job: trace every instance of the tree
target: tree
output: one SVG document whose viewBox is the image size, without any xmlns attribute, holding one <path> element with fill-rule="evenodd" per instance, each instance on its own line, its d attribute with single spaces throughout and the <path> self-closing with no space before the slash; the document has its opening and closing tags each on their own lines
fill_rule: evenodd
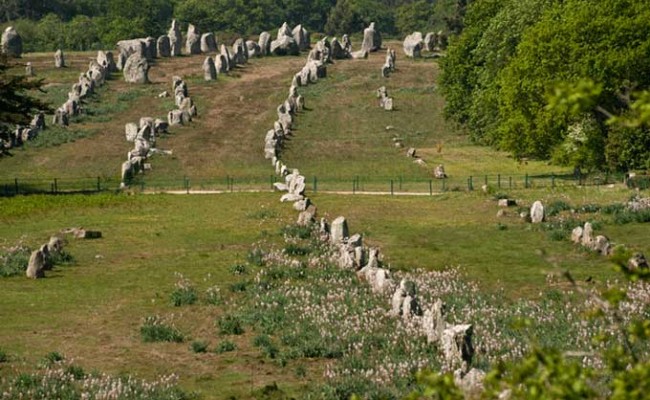
<svg viewBox="0 0 650 400">
<path fill-rule="evenodd" d="M 0 55 L 0 138 L 7 140 L 9 134 L 16 124 L 27 125 L 35 113 L 41 111 L 53 111 L 48 104 L 31 96 L 29 91 L 42 90 L 43 81 L 29 79 L 23 75 L 10 75 L 8 61 L 4 55 Z"/>
</svg>

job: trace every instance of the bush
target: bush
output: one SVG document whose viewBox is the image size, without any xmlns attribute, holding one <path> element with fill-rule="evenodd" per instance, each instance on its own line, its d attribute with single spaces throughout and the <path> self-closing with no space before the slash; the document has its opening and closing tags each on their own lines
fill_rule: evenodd
<svg viewBox="0 0 650 400">
<path fill-rule="evenodd" d="M 245 265 L 239 264 L 237 264 L 230 267 L 230 272 L 235 275 L 243 275 L 247 273 L 247 270 Z"/>
<path fill-rule="evenodd" d="M 264 252 L 259 248 L 255 248 L 250 251 L 249 252 L 247 256 L 247 260 L 251 265 L 260 266 L 260 267 L 264 265 Z"/>
<path fill-rule="evenodd" d="M 0 257 L 0 277 L 9 277 L 24 274 L 27 268 L 31 252 L 28 248 L 21 247 Z"/>
<path fill-rule="evenodd" d="M 44 361 L 46 365 L 50 365 L 64 360 L 64 356 L 59 353 L 54 351 L 49 353 L 44 357 Z"/>
<path fill-rule="evenodd" d="M 312 230 L 310 226 L 304 226 L 295 224 L 293 225 L 288 225 L 281 229 L 282 235 L 288 237 L 302 239 L 306 239 L 310 238 Z"/>
<path fill-rule="evenodd" d="M 213 287 L 209 287 L 206 291 L 205 298 L 205 302 L 208 304 L 214 305 L 218 305 L 223 303 L 223 299 L 221 295 L 219 287 L 215 286 L 211 286 Z"/>
<path fill-rule="evenodd" d="M 174 342 L 179 343 L 184 341 L 184 336 L 174 327 L 165 324 L 159 316 L 150 316 L 145 319 L 143 324 L 140 328 L 140 332 L 143 342 Z"/>
<path fill-rule="evenodd" d="M 570 210 L 571 206 L 567 203 L 561 200 L 557 200 L 549 204 L 546 208 L 545 212 L 546 216 L 550 217 L 553 216 L 558 215 L 560 212 Z"/>
<path fill-rule="evenodd" d="M 6 352 L 2 350 L 0 350 L 0 363 L 3 363 L 8 361 L 8 356 Z"/>
<path fill-rule="evenodd" d="M 232 315 L 226 315 L 217 319 L 217 324 L 219 329 L 219 333 L 225 335 L 240 335 L 244 333 L 242 323 L 239 317 Z"/>
<path fill-rule="evenodd" d="M 221 354 L 226 352 L 230 352 L 236 350 L 237 347 L 233 342 L 225 340 L 221 342 L 220 342 L 216 349 L 215 350 L 216 353 Z"/>
<path fill-rule="evenodd" d="M 245 281 L 239 281 L 241 282 L 236 282 L 230 285 L 229 287 L 231 292 L 245 292 L 247 287 L 247 282 Z"/>
<path fill-rule="evenodd" d="M 193 287 L 185 287 L 183 288 L 177 288 L 172 292 L 170 296 L 172 304 L 177 307 L 185 305 L 191 305 L 195 303 L 198 299 L 198 295 L 196 291 Z"/>
<path fill-rule="evenodd" d="M 285 251 L 287 255 L 294 256 L 303 256 L 309 254 L 312 250 L 308 247 L 298 245 L 296 244 L 290 243 L 285 246 Z"/>
<path fill-rule="evenodd" d="M 191 350 L 195 353 L 204 353 L 206 352 L 208 347 L 208 343 L 204 341 L 193 341 L 190 346 Z"/>
<path fill-rule="evenodd" d="M 82 367 L 74 365 L 70 365 L 66 367 L 65 372 L 70 375 L 76 380 L 81 380 L 85 378 L 86 376 L 85 372 Z"/>
</svg>

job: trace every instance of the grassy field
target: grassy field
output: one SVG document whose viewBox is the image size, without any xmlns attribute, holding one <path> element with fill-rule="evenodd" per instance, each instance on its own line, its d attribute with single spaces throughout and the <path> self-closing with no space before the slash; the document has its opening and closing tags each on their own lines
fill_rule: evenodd
<svg viewBox="0 0 650 400">
<path fill-rule="evenodd" d="M 102 240 L 69 240 L 67 249 L 74 258 L 74 265 L 57 267 L 45 280 L 30 281 L 21 276 L 0 279 L 0 349 L 9 355 L 10 363 L 0 363 L 0 376 L 35 365 L 47 353 L 56 350 L 86 369 L 151 378 L 160 374 L 179 373 L 182 388 L 200 392 L 206 399 L 262 398 L 261 388 L 276 381 L 286 394 L 299 397 L 306 387 L 322 384 L 327 359 L 303 357 L 282 366 L 266 357 L 253 343 L 258 332 L 248 330 L 240 336 L 219 335 L 215 321 L 229 311 L 225 306 L 204 303 L 178 308 L 169 299 L 181 274 L 190 280 L 204 300 L 207 289 L 217 287 L 225 300 L 237 301 L 237 283 L 243 278 L 233 273 L 234 265 L 246 265 L 251 279 L 257 267 L 247 262 L 252 247 L 283 247 L 282 228 L 295 220 L 296 214 L 289 205 L 279 203 L 277 193 L 237 193 L 217 195 L 109 194 L 94 195 L 24 196 L 0 199 L 0 246 L 7 248 L 21 243 L 34 249 L 62 229 L 79 226 L 101 230 Z M 359 175 L 362 189 L 374 189 L 374 180 L 387 190 L 389 180 L 402 176 L 427 182 L 435 165 L 443 162 L 450 177 L 567 173 L 566 169 L 534 161 L 519 163 L 501 153 L 473 145 L 441 117 L 443 101 L 437 90 L 437 64 L 430 59 L 415 62 L 399 57 L 396 72 L 387 80 L 379 76 L 384 54 L 374 54 L 367 60 L 338 62 L 328 68 L 328 78 L 302 90 L 308 108 L 298 116 L 296 130 L 282 159 L 305 174 L 309 183 L 317 176 L 321 192 L 310 194 L 321 215 L 331 220 L 342 214 L 348 218 L 351 231 L 363 233 L 365 244 L 380 247 L 386 264 L 396 271 L 439 270 L 455 266 L 484 293 L 494 294 L 506 304 L 522 299 L 535 299 L 548 288 L 547 275 L 567 270 L 585 287 L 617 277 L 608 259 L 575 248 L 566 238 L 568 226 L 561 221 L 595 221 L 598 233 L 650 255 L 647 223 L 619 224 L 604 212 L 562 212 L 548 225 L 531 225 L 520 220 L 517 207 L 510 208 L 505 217 L 497 218 L 496 194 L 515 198 L 522 210 L 539 198 L 549 205 L 560 200 L 576 210 L 585 204 L 603 206 L 627 201 L 633 193 L 620 185 L 500 190 L 490 183 L 489 193 L 452 191 L 433 196 L 335 195 L 324 190 L 351 190 L 350 181 Z M 185 77 L 200 114 L 190 125 L 174 129 L 159 141 L 159 147 L 175 151 L 172 157 L 155 157 L 146 179 L 222 179 L 227 175 L 266 181 L 272 172 L 270 163 L 262 158 L 263 138 L 275 119 L 275 107 L 286 97 L 292 74 L 302 66 L 304 57 L 258 59 L 216 82 L 204 83 L 200 74 L 203 56 L 159 60 L 150 71 L 151 85 L 135 87 L 124 83 L 117 75 L 86 104 L 88 112 L 65 129 L 49 129 L 37 140 L 1 159 L 1 178 L 101 177 L 115 180 L 130 145 L 124 139 L 124 123 L 137 121 L 141 116 L 163 117 L 173 106 L 170 99 L 157 99 L 158 93 L 169 89 L 173 74 Z M 68 69 L 54 70 L 50 54 L 25 55 L 50 88 L 47 94 L 58 106 L 92 54 L 68 54 Z M 139 332 L 144 317 L 161 314 L 188 337 L 183 343 L 144 343 Z M 394 113 L 378 109 L 373 91 L 384 84 L 397 103 Z M 405 154 L 407 147 L 415 147 L 428 166 L 415 165 Z M 212 351 L 225 341 L 233 341 L 237 350 L 220 354 Z M 189 349 L 193 341 L 207 341 L 209 352 L 196 353 Z M 395 148 L 393 137 L 401 137 L 405 148 Z"/>
</svg>

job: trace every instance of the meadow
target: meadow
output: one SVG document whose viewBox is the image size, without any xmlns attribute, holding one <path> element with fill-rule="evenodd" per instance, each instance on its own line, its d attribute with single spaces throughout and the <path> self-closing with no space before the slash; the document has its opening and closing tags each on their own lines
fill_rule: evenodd
<svg viewBox="0 0 650 400">
<path fill-rule="evenodd" d="M 54 352 L 63 356 L 63 363 L 119 377 L 129 375 L 152 381 L 171 374 L 178 375 L 178 388 L 206 399 L 247 398 L 346 398 L 353 392 L 364 392 L 368 398 L 397 398 L 412 388 L 415 369 L 440 366 L 436 351 L 383 313 L 386 306 L 349 272 L 331 269 L 331 255 L 309 233 L 294 226 L 296 213 L 273 192 L 178 195 L 142 192 L 136 189 L 121 193 L 40 195 L 0 198 L 0 245 L 4 250 L 17 245 L 35 248 L 63 229 L 80 226 L 103 232 L 100 240 L 65 239 L 73 262 L 56 267 L 44 280 L 29 281 L 21 275 L 1 278 L 0 352 L 5 355 L 0 371 L 4 378 L 31 371 Z M 607 324 L 585 331 L 580 323 L 586 301 L 562 275 L 568 270 L 580 289 L 595 290 L 620 277 L 607 258 L 581 249 L 568 241 L 571 228 L 588 221 L 614 242 L 650 255 L 647 221 L 617 214 L 634 193 L 621 185 L 498 188 L 491 180 L 485 190 L 464 191 L 465 176 L 568 174 L 568 170 L 537 161 L 518 162 L 501 153 L 475 145 L 441 117 L 443 100 L 436 88 L 438 69 L 435 60 L 408 61 L 399 57 L 397 71 L 387 80 L 379 75 L 383 54 L 374 54 L 367 60 L 338 62 L 328 68 L 328 78 L 301 90 L 308 108 L 300 116 L 282 160 L 310 178 L 318 176 L 319 191 L 309 194 L 323 218 L 347 217 L 351 232 L 363 234 L 365 244 L 381 248 L 383 263 L 395 274 L 417 282 L 423 304 L 443 297 L 453 321 L 476 323 L 477 366 L 485 368 L 501 357 L 517 358 L 534 339 L 570 350 L 589 350 L 589 339 Z M 156 96 L 169 88 L 173 74 L 185 77 L 200 114 L 190 125 L 173 129 L 158 145 L 175 151 L 172 157 L 154 157 L 144 180 L 221 179 L 227 175 L 266 183 L 273 170 L 261 151 L 263 138 L 303 57 L 256 59 L 218 82 L 204 83 L 199 75 L 202 56 L 160 60 L 151 69 L 152 85 L 130 87 L 116 76 L 87 105 L 88 112 L 66 129 L 48 129 L 37 140 L 1 159 L 3 180 L 64 177 L 116 178 L 127 146 L 122 126 L 143 116 L 163 117 L 171 102 Z M 404 177 L 428 182 L 435 164 L 443 163 L 460 188 L 429 196 L 341 195 L 327 191 L 348 190 L 356 177 L 372 191 L 371 183 Z M 49 67 L 51 54 L 25 55 L 52 90 L 47 93 L 56 105 L 92 53 L 70 54 L 70 67 L 61 72 Z M 554 211 L 545 224 L 531 225 L 518 216 L 537 199 Z M 389 114 L 376 106 L 375 89 L 384 84 L 396 100 L 397 110 Z M 497 199 L 507 195 L 519 204 L 497 218 Z M 644 314 L 648 306 L 641 297 L 629 306 L 631 319 Z M 407 147 L 415 147 L 428 166 L 418 165 L 404 155 Z M 523 316 L 532 319 L 534 328 L 517 331 L 516 324 Z M 399 136 L 405 147 L 397 149 L 392 138 Z M 330 301 L 332 309 L 318 308 Z"/>
</svg>

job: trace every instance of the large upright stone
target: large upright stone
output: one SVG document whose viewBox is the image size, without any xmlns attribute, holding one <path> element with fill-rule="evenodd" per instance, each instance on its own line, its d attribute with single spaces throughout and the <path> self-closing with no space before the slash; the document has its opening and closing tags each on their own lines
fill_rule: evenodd
<svg viewBox="0 0 650 400">
<path fill-rule="evenodd" d="M 55 52 L 54 57 L 54 62 L 55 68 L 61 68 L 65 67 L 65 62 L 64 55 L 61 49 L 59 49 Z"/>
<path fill-rule="evenodd" d="M 292 35 L 298 46 L 301 51 L 309 49 L 310 45 L 309 40 L 309 35 L 307 31 L 299 23 L 292 31 Z"/>
<path fill-rule="evenodd" d="M 217 52 L 218 48 L 217 46 L 217 42 L 213 33 L 209 32 L 201 35 L 200 49 L 202 53 L 212 53 Z"/>
<path fill-rule="evenodd" d="M 541 223 L 544 219 L 545 214 L 544 213 L 544 209 L 543 205 L 541 201 L 535 201 L 531 207 L 530 212 L 531 223 Z"/>
<path fill-rule="evenodd" d="M 142 39 L 142 41 L 144 46 L 144 50 L 145 56 L 148 60 L 154 60 L 157 56 L 157 42 L 155 38 L 151 37 L 149 37 Z"/>
<path fill-rule="evenodd" d="M 423 44 L 422 34 L 419 32 L 415 32 L 406 37 L 403 43 L 403 49 L 406 56 L 412 58 L 421 58 L 421 52 Z"/>
<path fill-rule="evenodd" d="M 257 42 L 250 40 L 246 40 L 246 45 L 247 55 L 249 59 L 251 58 L 260 57 L 262 56 L 260 47 L 259 46 Z"/>
<path fill-rule="evenodd" d="M 29 278 L 35 279 L 44 277 L 44 270 L 46 261 L 45 256 L 40 249 L 32 252 L 29 260 L 28 265 L 26 272 L 26 276 Z"/>
<path fill-rule="evenodd" d="M 428 32 L 425 37 L 424 40 L 424 49 L 429 52 L 433 52 L 435 48 L 437 38 L 435 33 L 433 32 Z"/>
<path fill-rule="evenodd" d="M 275 55 L 283 56 L 284 55 L 299 55 L 300 51 L 298 45 L 292 37 L 288 36 L 282 36 L 271 42 L 270 48 L 270 52 Z"/>
<path fill-rule="evenodd" d="M 229 71 L 235 67 L 234 62 L 230 52 L 225 44 L 221 44 L 220 49 L 220 54 L 223 55 L 226 61 L 226 71 Z"/>
<path fill-rule="evenodd" d="M 362 51 L 373 52 L 379 50 L 381 47 L 382 41 L 380 33 L 375 29 L 375 24 L 373 21 L 369 26 L 369 27 L 364 30 L 364 36 L 362 44 Z"/>
<path fill-rule="evenodd" d="M 185 49 L 186 47 L 186 53 L 191 55 L 196 54 L 201 54 L 201 38 L 197 28 L 193 25 L 189 23 L 186 39 Z"/>
<path fill-rule="evenodd" d="M 123 69 L 123 75 L 126 82 L 133 83 L 139 83 L 141 84 L 149 82 L 148 77 L 149 64 L 146 59 L 146 58 L 136 53 L 128 57 L 128 58 Z"/>
<path fill-rule="evenodd" d="M 21 57 L 23 50 L 22 38 L 17 32 L 13 26 L 9 26 L 3 32 L 0 44 L 1 44 L 1 52 L 9 57 L 13 57 L 17 58 Z"/>
<path fill-rule="evenodd" d="M 452 367 L 452 369 L 458 368 L 464 365 L 470 365 L 474 352 L 472 341 L 473 331 L 472 325 L 468 324 L 451 326 L 443 331 L 441 339 L 441 348 L 446 366 Z"/>
<path fill-rule="evenodd" d="M 248 59 L 248 53 L 245 42 L 243 38 L 238 38 L 234 43 L 232 47 L 233 52 L 232 54 L 235 65 L 243 65 L 247 63 Z"/>
<path fill-rule="evenodd" d="M 163 35 L 158 38 L 156 46 L 157 48 L 157 55 L 159 58 L 166 57 L 170 57 L 171 55 L 171 46 L 169 37 L 167 35 Z"/>
<path fill-rule="evenodd" d="M 118 41 L 117 46 L 120 52 L 124 52 L 127 57 L 133 54 L 137 54 L 143 57 L 147 57 L 147 51 L 146 46 L 143 40 L 139 39 L 133 39 L 131 40 L 124 40 Z"/>
<path fill-rule="evenodd" d="M 330 232 L 330 241 L 335 244 L 341 243 L 345 238 L 349 237 L 348 227 L 346 220 L 343 216 L 340 216 L 334 220 L 331 225 Z"/>
<path fill-rule="evenodd" d="M 228 62 L 226 57 L 222 54 L 218 54 L 216 55 L 215 56 L 215 65 L 216 71 L 218 75 L 220 74 L 227 73 L 228 71 Z"/>
<path fill-rule="evenodd" d="M 265 31 L 260 34 L 258 41 L 258 45 L 260 49 L 260 52 L 262 56 L 266 56 L 270 54 L 271 35 L 269 33 Z"/>
<path fill-rule="evenodd" d="M 217 73 L 214 62 L 212 58 L 208 56 L 204 61 L 203 65 L 204 79 L 204 80 L 209 81 L 217 79 Z"/>
<path fill-rule="evenodd" d="M 117 67 L 114 60 L 113 53 L 109 51 L 103 52 L 105 51 L 98 51 L 97 58 L 97 63 L 102 67 L 108 72 L 117 72 Z"/>
<path fill-rule="evenodd" d="M 170 43 L 171 56 L 177 56 L 181 55 L 182 41 L 180 26 L 178 22 L 174 19 L 168 32 L 168 35 Z"/>
<path fill-rule="evenodd" d="M 422 322 L 423 332 L 426 335 L 428 343 L 437 343 L 441 340 L 443 331 L 446 329 L 446 322 L 444 321 L 443 310 L 443 302 L 438 298 L 431 307 L 425 311 Z"/>
</svg>

